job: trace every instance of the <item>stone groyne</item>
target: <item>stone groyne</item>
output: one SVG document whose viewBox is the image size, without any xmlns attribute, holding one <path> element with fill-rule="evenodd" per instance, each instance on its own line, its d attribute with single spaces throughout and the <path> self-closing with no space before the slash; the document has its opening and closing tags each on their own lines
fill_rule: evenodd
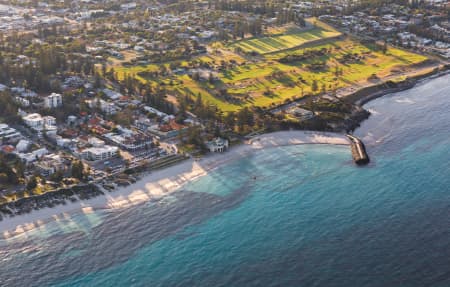
<svg viewBox="0 0 450 287">
<path fill-rule="evenodd" d="M 347 134 L 347 136 L 349 139 L 351 143 L 351 147 L 352 155 L 354 162 L 358 165 L 365 165 L 369 163 L 370 159 L 367 153 L 363 142 L 358 138 L 354 136 Z"/>
</svg>

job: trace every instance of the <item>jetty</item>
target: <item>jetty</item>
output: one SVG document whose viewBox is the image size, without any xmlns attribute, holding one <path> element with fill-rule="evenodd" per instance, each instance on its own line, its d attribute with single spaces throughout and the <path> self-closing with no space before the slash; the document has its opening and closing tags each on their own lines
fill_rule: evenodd
<svg viewBox="0 0 450 287">
<path fill-rule="evenodd" d="M 354 162 L 358 165 L 365 165 L 369 163 L 370 161 L 369 157 L 367 153 L 363 142 L 358 138 L 352 135 L 348 134 L 347 135 L 351 143 L 351 147 L 352 155 Z"/>
</svg>

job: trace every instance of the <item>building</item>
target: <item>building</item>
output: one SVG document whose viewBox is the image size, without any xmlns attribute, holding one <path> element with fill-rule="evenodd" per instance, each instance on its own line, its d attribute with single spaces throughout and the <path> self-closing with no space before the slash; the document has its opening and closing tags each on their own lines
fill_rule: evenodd
<svg viewBox="0 0 450 287">
<path fill-rule="evenodd" d="M 16 152 L 16 150 L 14 146 L 10 145 L 4 145 L 0 147 L 0 149 L 3 153 L 7 154 L 11 154 Z"/>
<path fill-rule="evenodd" d="M 24 98 L 18 96 L 16 97 L 15 98 L 15 102 L 19 104 L 22 107 L 29 107 L 30 105 L 30 101 Z"/>
<path fill-rule="evenodd" d="M 49 176 L 53 174 L 57 171 L 60 170 L 64 170 L 64 164 L 62 158 L 57 154 L 50 154 L 42 157 L 38 162 L 34 164 L 36 168 L 40 175 L 45 176 Z"/>
<path fill-rule="evenodd" d="M 54 127 L 56 126 L 56 118 L 52 116 L 47 116 L 43 117 L 43 119 L 45 127 L 45 128 Z"/>
<path fill-rule="evenodd" d="M 23 152 L 21 153 L 28 151 L 29 147 L 31 146 L 31 142 L 30 142 L 27 140 L 22 139 L 22 140 L 19 141 L 16 146 L 16 150 L 19 152 Z"/>
<path fill-rule="evenodd" d="M 34 114 L 28 114 L 22 117 L 23 120 L 26 125 L 31 128 L 37 131 L 41 131 L 45 129 L 49 131 L 56 131 L 56 118 L 52 116 L 46 116 L 42 117 L 41 115 L 37 113 L 32 113 Z"/>
<path fill-rule="evenodd" d="M 94 147 L 102 147 L 106 144 L 105 143 L 104 141 L 99 139 L 95 137 L 91 137 L 88 139 L 88 143 Z"/>
<path fill-rule="evenodd" d="M 32 151 L 34 152 L 26 153 L 18 153 L 19 158 L 28 164 L 38 160 L 47 154 L 48 154 L 48 150 L 46 148 L 42 148 L 40 149 Z"/>
<path fill-rule="evenodd" d="M 119 108 L 112 102 L 105 101 L 101 99 L 95 99 L 91 100 L 86 100 L 86 102 L 90 108 L 100 108 L 101 111 L 108 115 L 112 115 L 117 113 L 119 110 Z"/>
<path fill-rule="evenodd" d="M 82 152 L 82 157 L 88 160 L 92 161 L 105 160 L 114 157 L 118 155 L 118 147 L 105 145 L 106 146 L 99 147 L 95 147 L 84 149 Z"/>
<path fill-rule="evenodd" d="M 71 145 L 73 141 L 69 139 L 61 137 L 62 136 L 56 136 L 55 138 L 56 144 L 60 147 L 65 148 L 69 148 Z"/>
<path fill-rule="evenodd" d="M 215 138 L 215 139 L 206 143 L 206 145 L 210 151 L 211 152 L 223 152 L 227 150 L 229 146 L 229 141 L 225 139 L 219 138 Z"/>
<path fill-rule="evenodd" d="M 76 124 L 77 122 L 77 117 L 73 115 L 69 115 L 67 118 L 67 124 L 72 126 Z"/>
<path fill-rule="evenodd" d="M 105 135 L 105 137 L 115 144 L 126 150 L 130 151 L 134 151 L 151 147 L 153 143 L 153 138 L 149 136 L 143 135 L 145 134 L 134 133 L 130 135 L 124 134 L 109 133 Z"/>
<path fill-rule="evenodd" d="M 80 88 L 84 86 L 85 82 L 81 77 L 76 76 L 72 76 L 67 78 L 64 80 L 63 88 Z"/>
<path fill-rule="evenodd" d="M 35 130 L 42 130 L 44 126 L 44 121 L 41 115 L 37 113 L 33 113 L 27 115 L 22 118 L 25 124 L 29 127 Z"/>
<path fill-rule="evenodd" d="M 301 120 L 308 120 L 313 118 L 314 117 L 314 113 L 311 111 L 297 107 L 293 107 L 289 109 L 286 112 L 292 115 Z"/>
<path fill-rule="evenodd" d="M 173 118 L 172 120 L 170 120 L 165 124 L 159 125 L 155 125 L 149 128 L 148 131 L 156 136 L 160 139 L 167 139 L 171 138 L 176 137 L 180 134 L 183 134 L 188 128 L 188 127 L 177 123 Z"/>
<path fill-rule="evenodd" d="M 45 96 L 44 103 L 45 107 L 50 109 L 55 108 L 62 106 L 62 95 L 60 94 L 52 93 L 52 94 L 46 97 Z"/>
<path fill-rule="evenodd" d="M 17 94 L 21 97 L 26 98 L 30 98 L 37 97 L 37 93 L 33 91 L 25 89 L 26 88 L 18 87 L 15 87 L 11 88 L 11 90 L 13 93 Z"/>
<path fill-rule="evenodd" d="M 103 89 L 104 94 L 110 99 L 112 100 L 116 100 L 120 99 L 123 95 L 121 93 L 108 89 Z"/>
<path fill-rule="evenodd" d="M 46 177 L 51 175 L 55 173 L 56 171 L 55 165 L 54 167 L 52 164 L 52 163 L 45 161 L 41 161 L 37 163 L 36 162 L 35 166 L 38 173 L 42 176 Z"/>
<path fill-rule="evenodd" d="M 159 117 L 164 117 L 168 116 L 167 114 L 160 111 L 152 107 L 148 106 L 144 106 L 143 109 L 147 112 L 152 114 L 156 114 Z"/>
<path fill-rule="evenodd" d="M 21 138 L 21 134 L 15 129 L 10 127 L 6 124 L 0 124 L 0 140 L 5 141 L 11 140 L 15 140 Z"/>
<path fill-rule="evenodd" d="M 137 7 L 137 3 L 135 2 L 131 2 L 129 3 L 121 4 L 121 6 L 120 6 L 123 11 L 135 10 Z"/>
</svg>

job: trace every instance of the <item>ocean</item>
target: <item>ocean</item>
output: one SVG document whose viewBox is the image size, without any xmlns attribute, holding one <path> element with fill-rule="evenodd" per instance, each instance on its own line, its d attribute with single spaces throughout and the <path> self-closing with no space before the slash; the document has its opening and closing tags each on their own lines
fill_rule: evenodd
<svg viewBox="0 0 450 287">
<path fill-rule="evenodd" d="M 421 83 L 410 90 L 379 98 L 365 105 L 373 114 L 355 133 L 364 140 L 372 162 L 364 168 L 353 165 L 349 146 L 309 145 L 268 148 L 222 166 L 162 200 L 153 201 L 120 211 L 100 210 L 90 214 L 76 213 L 15 237 L 0 241 L 0 286 L 250 286 L 372 286 L 395 287 L 450 286 L 450 75 Z"/>
</svg>

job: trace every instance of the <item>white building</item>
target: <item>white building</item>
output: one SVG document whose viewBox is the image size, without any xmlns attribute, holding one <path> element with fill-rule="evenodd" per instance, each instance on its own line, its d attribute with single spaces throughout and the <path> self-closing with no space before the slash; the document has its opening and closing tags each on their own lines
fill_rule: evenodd
<svg viewBox="0 0 450 287">
<path fill-rule="evenodd" d="M 61 94 L 53 93 L 52 94 L 48 96 L 44 99 L 44 103 L 46 108 L 57 108 L 61 106 L 62 106 L 62 96 Z"/>
<path fill-rule="evenodd" d="M 16 97 L 15 98 L 16 103 L 17 103 L 22 107 L 29 107 L 30 105 L 30 101 L 24 98 L 18 96 Z"/>
<path fill-rule="evenodd" d="M 56 130 L 56 118 L 52 116 L 48 116 L 42 117 L 40 114 L 36 113 L 32 113 L 34 114 L 29 114 L 22 117 L 23 120 L 26 125 L 31 128 L 37 131 L 41 131 L 45 129 L 50 130 Z"/>
<path fill-rule="evenodd" d="M 22 97 L 29 98 L 36 97 L 37 95 L 37 93 L 33 91 L 25 89 L 26 88 L 18 87 L 14 87 L 10 89 L 12 90 L 11 91 L 16 94 L 20 94 L 18 95 Z"/>
<path fill-rule="evenodd" d="M 21 153 L 18 154 L 19 158 L 20 158 L 27 163 L 31 163 L 38 160 L 39 159 L 45 155 L 48 154 L 48 150 L 46 148 L 42 148 L 29 153 L 25 153 L 27 154 Z"/>
<path fill-rule="evenodd" d="M 120 99 L 123 95 L 118 92 L 108 89 L 103 89 L 104 94 L 109 98 L 112 100 L 116 100 Z"/>
<path fill-rule="evenodd" d="M 114 103 L 105 101 L 104 100 L 100 100 L 100 108 L 105 114 L 110 115 L 116 114 L 118 112 L 118 108 Z"/>
<path fill-rule="evenodd" d="M 54 174 L 56 171 L 64 169 L 64 165 L 61 157 L 57 154 L 50 154 L 42 157 L 38 163 L 35 163 L 35 166 L 39 172 L 41 176 L 48 176 Z"/>
<path fill-rule="evenodd" d="M 82 157 L 88 160 L 92 161 L 105 160 L 114 157 L 118 154 L 118 147 L 105 145 L 106 146 L 99 147 L 95 147 L 84 149 L 82 152 Z"/>
<path fill-rule="evenodd" d="M 20 138 L 21 136 L 20 132 L 19 132 L 15 129 L 10 127 L 6 124 L 0 124 L 0 139 L 5 140 L 11 140 Z"/>
<path fill-rule="evenodd" d="M 16 148 L 16 150 L 19 152 L 26 152 L 29 148 L 31 144 L 28 140 L 21 140 L 17 143 Z"/>
<path fill-rule="evenodd" d="M 112 115 L 118 112 L 119 108 L 112 102 L 108 102 L 101 99 L 94 99 L 92 100 L 86 100 L 86 102 L 90 108 L 100 108 L 101 111 L 108 115 Z"/>
<path fill-rule="evenodd" d="M 41 176 L 49 176 L 53 174 L 57 171 L 55 165 L 54 167 L 53 162 L 41 161 L 37 162 L 39 163 L 35 163 L 35 167 L 38 171 Z"/>
<path fill-rule="evenodd" d="M 48 128 L 57 126 L 56 125 L 56 118 L 52 116 L 47 116 L 43 117 L 45 127 Z"/>
<path fill-rule="evenodd" d="M 102 147 L 106 144 L 105 143 L 104 141 L 99 139 L 95 137 L 91 137 L 88 139 L 88 143 L 94 147 Z"/>
<path fill-rule="evenodd" d="M 66 148 L 70 146 L 72 142 L 72 140 L 65 138 L 64 138 L 60 136 L 56 136 L 55 139 L 58 146 L 61 147 Z"/>
<path fill-rule="evenodd" d="M 44 121 L 41 115 L 37 113 L 33 113 L 27 115 L 22 118 L 25 124 L 29 127 L 36 130 L 42 130 L 44 126 Z"/>
<path fill-rule="evenodd" d="M 152 145 L 153 141 L 154 140 L 150 137 L 142 134 L 130 134 L 132 135 L 123 134 L 109 133 L 104 136 L 107 138 L 111 141 L 119 146 L 124 149 L 134 151 L 139 149 L 143 149 Z"/>
<path fill-rule="evenodd" d="M 120 6 L 122 10 L 126 11 L 133 10 L 137 8 L 137 3 L 135 2 L 131 2 L 129 3 L 121 4 L 121 6 Z"/>
<path fill-rule="evenodd" d="M 211 152 L 223 152 L 227 150 L 229 146 L 229 141 L 225 139 L 220 138 L 216 138 L 216 139 L 206 143 L 206 145 L 210 151 Z"/>
<path fill-rule="evenodd" d="M 159 117 L 164 117 L 168 116 L 167 114 L 160 111 L 152 107 L 148 106 L 144 106 L 143 109 L 147 112 L 154 114 L 155 114 Z"/>
<path fill-rule="evenodd" d="M 134 50 L 138 52 L 141 52 L 145 51 L 145 48 L 141 46 L 136 45 L 135 47 L 134 45 Z"/>
</svg>

